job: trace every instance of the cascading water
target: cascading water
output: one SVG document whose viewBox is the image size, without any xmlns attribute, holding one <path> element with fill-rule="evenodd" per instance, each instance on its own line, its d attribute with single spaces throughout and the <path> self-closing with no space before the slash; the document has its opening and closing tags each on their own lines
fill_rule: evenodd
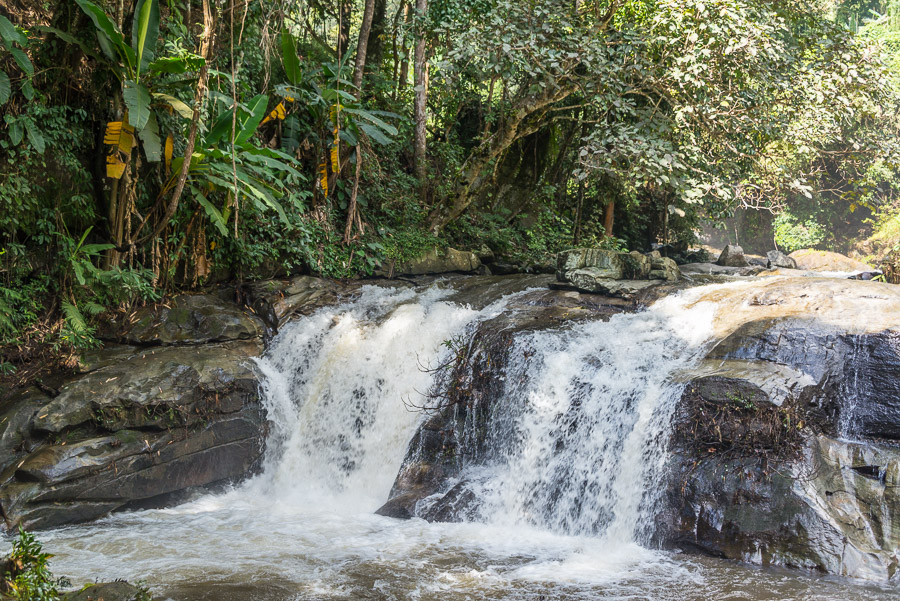
<svg viewBox="0 0 900 601">
<path fill-rule="evenodd" d="M 263 473 L 232 490 L 203 496 L 177 507 L 116 514 L 98 522 L 42 533 L 55 572 L 76 583 L 122 578 L 144 581 L 173 601 L 253 599 L 257 601 L 382 599 L 431 601 L 572 599 L 640 599 L 690 601 L 713 599 L 885 599 L 882 589 L 867 592 L 848 585 L 821 582 L 798 575 L 777 577 L 709 559 L 688 559 L 639 546 L 654 501 L 653 486 L 665 459 L 666 427 L 679 388 L 669 380 L 673 370 L 696 357 L 708 336 L 714 307 L 706 303 L 687 308 L 694 291 L 662 301 L 646 312 L 518 336 L 511 349 L 504 402 L 491 421 L 492 458 L 472 481 L 482 499 L 481 523 L 433 524 L 418 520 L 398 521 L 371 513 L 385 501 L 421 415 L 407 410 L 404 402 L 429 389 L 432 375 L 417 366 L 438 364 L 445 350 L 443 342 L 508 309 L 504 299 L 479 310 L 450 302 L 452 291 L 433 288 L 423 292 L 372 286 L 352 303 L 325 309 L 286 325 L 260 361 L 270 429 Z"/>
<path fill-rule="evenodd" d="M 373 511 L 385 500 L 420 415 L 408 409 L 404 402 L 430 387 L 430 374 L 419 367 L 436 361 L 444 341 L 463 331 L 473 320 L 494 315 L 504 307 L 502 301 L 479 312 L 441 300 L 453 291 L 434 288 L 420 296 L 408 289 L 367 287 L 354 305 L 321 311 L 289 327 L 277 338 L 259 364 L 266 377 L 263 389 L 272 429 L 264 475 L 253 483 L 255 494 L 290 498 L 318 496 L 320 501 L 339 502 L 359 511 Z"/>
<path fill-rule="evenodd" d="M 681 299 L 666 299 L 645 312 L 613 316 L 608 322 L 597 321 L 579 324 L 567 330 L 542 330 L 518 339 L 510 357 L 503 400 L 496 409 L 490 436 L 492 446 L 501 450 L 494 466 L 480 472 L 477 496 L 485 500 L 480 513 L 487 520 L 503 523 L 523 521 L 564 534 L 607 536 L 614 540 L 644 542 L 650 533 L 646 527 L 666 459 L 665 449 L 671 415 L 683 386 L 672 381 L 672 373 L 697 361 L 711 332 L 713 307 L 704 302 L 686 311 Z"/>
</svg>

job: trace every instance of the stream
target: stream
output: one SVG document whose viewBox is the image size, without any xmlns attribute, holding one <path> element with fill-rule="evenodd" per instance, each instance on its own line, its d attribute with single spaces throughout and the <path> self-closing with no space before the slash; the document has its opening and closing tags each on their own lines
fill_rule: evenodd
<svg viewBox="0 0 900 601">
<path fill-rule="evenodd" d="M 662 476 L 670 418 L 681 389 L 671 376 L 676 370 L 699 360 L 713 331 L 714 302 L 699 302 L 701 287 L 662 299 L 647 310 L 517 337 L 503 388 L 509 402 L 495 414 L 488 439 L 497 443 L 490 459 L 465 472 L 470 490 L 483 500 L 468 522 L 431 523 L 415 518 L 404 521 L 373 514 L 386 500 L 423 414 L 407 408 L 433 385 L 427 366 L 439 365 L 449 351 L 444 342 L 472 331 L 473 325 L 505 312 L 509 296 L 477 309 L 452 301 L 450 289 L 433 287 L 423 292 L 367 285 L 354 303 L 323 309 L 285 325 L 259 362 L 270 429 L 262 472 L 240 485 L 203 494 L 175 507 L 118 513 L 95 522 L 40 533 L 55 574 L 67 576 L 74 585 L 120 578 L 147 583 L 159 599 L 223 601 L 378 600 L 580 600 L 585 599 L 679 601 L 738 600 L 900 600 L 895 587 L 783 569 L 763 569 L 728 561 L 653 549 L 650 528 L 657 500 L 653 484 Z"/>
</svg>

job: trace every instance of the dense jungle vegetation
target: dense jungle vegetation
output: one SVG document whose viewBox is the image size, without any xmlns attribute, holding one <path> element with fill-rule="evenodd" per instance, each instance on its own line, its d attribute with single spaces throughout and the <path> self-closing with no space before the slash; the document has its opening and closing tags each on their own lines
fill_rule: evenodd
<svg viewBox="0 0 900 601">
<path fill-rule="evenodd" d="M 437 246 L 483 249 L 517 265 L 539 263 L 561 248 L 582 244 L 644 250 L 656 242 L 686 248 L 700 227 L 720 224 L 738 209 L 753 209 L 763 230 L 783 247 L 830 246 L 852 237 L 879 259 L 900 247 L 900 138 L 900 0 L 143 0 L 0 0 L 0 279 L 0 375 L 22 377 L 35 358 L 53 357 L 97 345 L 96 326 L 105 314 L 191 287 L 299 271 L 337 277 L 359 277 Z"/>
</svg>

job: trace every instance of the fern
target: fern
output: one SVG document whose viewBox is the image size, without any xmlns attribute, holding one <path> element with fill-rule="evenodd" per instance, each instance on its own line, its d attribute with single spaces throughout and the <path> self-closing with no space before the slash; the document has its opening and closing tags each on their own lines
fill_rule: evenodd
<svg viewBox="0 0 900 601">
<path fill-rule="evenodd" d="M 74 332 L 80 334 L 90 331 L 90 329 L 83 314 L 77 306 L 67 301 L 63 301 L 61 306 L 64 314 L 67 326 Z"/>
</svg>

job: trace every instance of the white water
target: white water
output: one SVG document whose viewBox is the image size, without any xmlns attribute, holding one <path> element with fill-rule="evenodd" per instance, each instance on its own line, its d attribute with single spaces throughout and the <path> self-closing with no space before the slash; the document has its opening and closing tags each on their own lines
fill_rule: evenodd
<svg viewBox="0 0 900 601">
<path fill-rule="evenodd" d="M 420 520 L 399 521 L 371 514 L 386 498 L 420 416 L 407 411 L 403 401 L 430 387 L 430 376 L 415 365 L 439 362 L 445 340 L 504 310 L 503 300 L 479 311 L 446 302 L 447 292 L 433 289 L 423 293 L 371 287 L 354 304 L 320 311 L 285 328 L 259 365 L 266 375 L 266 405 L 273 424 L 263 474 L 234 489 L 167 509 L 118 514 L 95 523 L 42 534 L 47 550 L 55 554 L 52 569 L 78 583 L 119 578 L 145 581 L 171 599 L 237 600 L 408 599 L 459 601 L 466 599 L 642 599 L 665 600 L 748 599 L 887 599 L 884 589 L 869 589 L 652 551 L 640 545 L 653 504 L 652 485 L 664 459 L 665 428 L 677 390 L 668 375 L 697 354 L 709 332 L 714 307 L 702 304 L 687 310 L 685 299 L 669 298 L 641 315 L 621 315 L 606 323 L 576 324 L 563 332 L 543 332 L 519 339 L 511 351 L 523 354 L 506 376 L 510 411 L 496 416 L 495 441 L 511 434 L 515 443 L 501 449 L 476 484 L 487 499 L 481 518 L 488 523 L 430 524 Z"/>
<path fill-rule="evenodd" d="M 492 466 L 475 470 L 477 496 L 487 499 L 480 515 L 491 522 L 509 524 L 525 522 L 563 534 L 605 536 L 614 541 L 646 543 L 651 532 L 648 528 L 665 461 L 668 426 L 682 387 L 670 381 L 673 371 L 693 364 L 700 356 L 711 333 L 714 306 L 704 302 L 685 310 L 683 298 L 667 298 L 643 313 L 614 315 L 608 322 L 588 322 L 563 331 L 543 330 L 518 339 L 512 351 L 504 398 L 511 401 L 500 405 L 492 421 L 493 446 L 501 448 L 501 458 Z"/>
</svg>

